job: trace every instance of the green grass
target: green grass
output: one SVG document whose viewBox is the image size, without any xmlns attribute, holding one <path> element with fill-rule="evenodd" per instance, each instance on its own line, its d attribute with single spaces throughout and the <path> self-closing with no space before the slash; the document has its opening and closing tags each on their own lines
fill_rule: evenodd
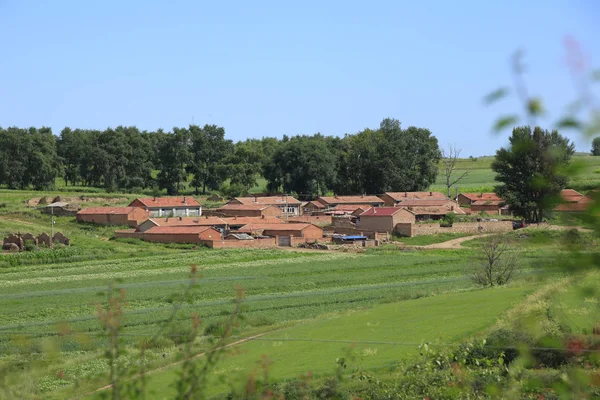
<svg viewBox="0 0 600 400">
<path fill-rule="evenodd" d="M 264 355 L 272 361 L 269 372 L 271 379 L 278 380 L 296 377 L 309 371 L 316 375 L 332 373 L 336 367 L 336 358 L 345 356 L 350 347 L 357 358 L 349 363 L 351 367 L 371 368 L 390 364 L 416 354 L 418 345 L 424 341 L 436 343 L 452 343 L 486 329 L 507 309 L 519 302 L 530 291 L 522 286 L 485 291 L 455 293 L 388 304 L 361 311 L 341 313 L 267 335 L 239 347 L 239 351 L 228 357 L 218 368 L 213 381 L 213 391 L 226 390 L 226 385 L 244 381 Z M 169 370 L 152 375 L 149 382 L 150 397 L 155 399 L 172 398 L 175 393 L 173 385 L 179 371 L 178 366 Z M 225 384 L 218 385 L 219 380 L 224 378 Z M 399 344 L 384 344 L 380 342 L 397 343 Z M 359 342 L 352 347 L 352 342 Z"/>
<path fill-rule="evenodd" d="M 442 234 L 428 235 L 424 236 L 406 237 L 396 237 L 395 239 L 401 242 L 406 245 L 415 245 L 413 246 L 427 245 L 440 243 L 454 239 L 462 238 L 463 237 L 472 236 L 472 234 L 466 233 L 440 233 Z"/>
</svg>

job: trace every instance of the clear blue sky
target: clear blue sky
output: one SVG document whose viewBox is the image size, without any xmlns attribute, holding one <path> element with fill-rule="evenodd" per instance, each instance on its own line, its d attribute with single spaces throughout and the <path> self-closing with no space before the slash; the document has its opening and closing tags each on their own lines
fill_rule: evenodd
<svg viewBox="0 0 600 400">
<path fill-rule="evenodd" d="M 133 125 L 150 130 L 180 126 L 209 123 L 224 126 L 228 137 L 236 141 L 250 137 L 321 133 L 328 135 L 342 135 L 377 126 L 384 117 L 398 118 L 404 126 L 414 125 L 429 128 L 444 146 L 454 142 L 466 156 L 491 154 L 506 141 L 507 133 L 499 137 L 489 134 L 493 119 L 504 110 L 516 110 L 517 102 L 508 100 L 492 108 L 485 108 L 480 99 L 491 90 L 511 81 L 507 58 L 519 47 L 527 51 L 528 77 L 531 93 L 543 95 L 554 118 L 576 94 L 565 65 L 563 39 L 568 33 L 578 39 L 596 66 L 600 66 L 600 4 L 593 0 L 553 1 L 396 1 L 208 1 L 58 0 L 54 1 L 0 0 L 0 126 L 51 126 L 57 135 L 64 126 L 100 129 L 120 125 Z M 589 146 L 580 140 L 578 150 L 589 150 Z"/>
</svg>

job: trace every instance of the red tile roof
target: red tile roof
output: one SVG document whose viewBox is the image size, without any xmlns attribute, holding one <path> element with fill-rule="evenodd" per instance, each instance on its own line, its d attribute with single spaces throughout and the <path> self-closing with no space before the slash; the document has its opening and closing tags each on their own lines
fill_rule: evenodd
<svg viewBox="0 0 600 400">
<path fill-rule="evenodd" d="M 371 217 L 378 217 L 391 216 L 403 210 L 408 211 L 406 208 L 396 207 L 374 207 L 365 211 L 364 213 L 360 214 L 360 217 L 366 216 Z"/>
<path fill-rule="evenodd" d="M 451 205 L 458 207 L 458 205 L 451 200 L 447 199 L 415 199 L 403 201 L 396 206 L 399 207 L 406 207 L 417 206 L 421 207 L 434 206 L 443 206 L 452 203 Z"/>
<path fill-rule="evenodd" d="M 209 226 L 155 226 L 143 233 L 146 234 L 199 234 L 207 230 L 215 229 Z"/>
<path fill-rule="evenodd" d="M 339 204 L 377 204 L 382 204 L 385 202 L 377 196 L 365 195 L 357 195 L 355 196 L 324 196 L 318 197 L 316 201 L 318 201 L 326 205 Z"/>
<path fill-rule="evenodd" d="M 152 218 L 151 220 L 160 226 L 203 226 L 222 225 L 226 225 L 226 223 L 223 219 L 216 217 L 172 217 L 168 218 Z"/>
<path fill-rule="evenodd" d="M 311 205 L 317 208 L 321 209 L 325 208 L 325 206 L 324 204 L 317 201 L 311 201 L 307 203 L 305 207 L 309 205 Z"/>
<path fill-rule="evenodd" d="M 429 192 L 386 192 L 385 194 L 391 197 L 397 201 L 403 201 L 413 199 L 447 199 L 447 196 L 439 192 L 427 191 Z"/>
<path fill-rule="evenodd" d="M 89 207 L 91 208 L 86 208 L 79 211 L 78 214 L 85 215 L 90 215 L 94 214 L 97 215 L 108 214 L 121 215 L 125 215 L 129 214 L 135 210 L 136 210 L 136 207 Z"/>
<path fill-rule="evenodd" d="M 258 224 L 283 224 L 286 222 L 276 217 L 243 217 L 237 216 L 239 217 L 226 217 L 220 218 L 225 222 L 230 225 L 237 225 Z"/>
<path fill-rule="evenodd" d="M 260 224 L 253 224 L 255 223 L 245 225 L 237 230 L 240 232 L 251 232 L 268 230 L 281 231 L 290 231 L 295 230 L 300 231 L 314 225 L 306 223 L 296 223 L 274 224 L 268 224 L 264 223 Z"/>
<path fill-rule="evenodd" d="M 271 205 L 251 204 L 225 204 L 216 211 L 223 210 L 233 210 L 254 211 L 261 211 L 269 207 L 273 207 Z"/>
<path fill-rule="evenodd" d="M 362 209 L 366 211 L 367 209 L 372 207 L 370 205 L 360 204 L 339 204 L 332 208 L 333 211 L 343 211 L 352 212 L 357 210 L 358 209 Z"/>
<path fill-rule="evenodd" d="M 255 197 L 237 197 L 233 199 L 241 204 L 248 205 L 254 205 L 258 204 L 265 205 L 278 205 L 278 206 L 287 204 L 292 205 L 299 205 L 302 203 L 300 201 L 291 196 L 259 196 Z M 236 204 L 235 202 L 231 204 Z"/>
<path fill-rule="evenodd" d="M 490 200 L 491 201 L 501 201 L 503 200 L 499 196 L 494 193 L 461 193 L 461 195 L 465 197 L 471 201 Z"/>
<path fill-rule="evenodd" d="M 166 197 L 144 198 L 138 198 L 131 203 L 130 206 L 137 202 L 148 208 L 171 207 L 199 207 L 200 203 L 190 196 L 185 196 L 181 197 Z"/>
<path fill-rule="evenodd" d="M 491 205 L 500 207 L 504 205 L 504 201 L 502 200 L 478 200 L 473 202 L 472 201 L 471 205 L 480 206 Z"/>
<path fill-rule="evenodd" d="M 585 211 L 589 208 L 590 204 L 588 203 L 580 202 L 578 203 L 565 203 L 561 204 L 554 208 L 555 211 L 572 212 L 581 212 Z"/>
</svg>

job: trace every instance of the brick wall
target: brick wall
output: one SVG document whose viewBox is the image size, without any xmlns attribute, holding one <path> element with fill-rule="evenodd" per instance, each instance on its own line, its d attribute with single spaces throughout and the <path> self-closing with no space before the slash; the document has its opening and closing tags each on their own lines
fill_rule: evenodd
<svg viewBox="0 0 600 400">
<path fill-rule="evenodd" d="M 442 233 L 471 233 L 475 234 L 480 233 L 485 233 L 508 232 L 513 230 L 512 221 L 499 221 L 497 222 L 474 222 L 454 223 L 452 227 L 440 227 L 439 223 L 429 224 L 419 224 L 401 223 L 396 225 L 394 232 L 402 236 L 409 236 L 407 237 L 430 235 Z"/>
<path fill-rule="evenodd" d="M 276 238 L 264 238 L 266 239 L 242 240 L 224 240 L 202 241 L 202 245 L 203 244 L 210 248 L 277 248 L 277 243 Z"/>
<path fill-rule="evenodd" d="M 500 207 L 496 205 L 471 205 L 471 213 L 478 213 L 483 211 L 490 215 L 500 215 Z"/>
<path fill-rule="evenodd" d="M 306 223 L 310 223 L 321 227 L 323 226 L 327 226 L 332 224 L 332 217 L 325 215 L 313 216 L 304 215 L 302 216 L 291 217 L 287 220 L 284 216 L 282 219 L 284 221 L 291 222 Z"/>
<path fill-rule="evenodd" d="M 129 238 L 142 239 L 143 235 L 143 232 L 137 232 L 134 230 L 119 230 L 115 231 L 114 236 L 116 238 Z"/>
</svg>

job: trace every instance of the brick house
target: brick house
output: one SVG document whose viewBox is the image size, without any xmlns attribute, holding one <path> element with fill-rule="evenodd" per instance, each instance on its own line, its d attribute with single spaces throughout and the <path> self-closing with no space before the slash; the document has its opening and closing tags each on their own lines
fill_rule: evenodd
<svg viewBox="0 0 600 400">
<path fill-rule="evenodd" d="M 358 216 L 359 219 L 358 226 L 360 230 L 379 232 L 393 232 L 398 223 L 412 223 L 416 222 L 415 214 L 405 208 L 393 207 L 373 207 Z"/>
<path fill-rule="evenodd" d="M 138 232 L 145 232 L 154 227 L 159 226 L 167 227 L 188 226 L 205 226 L 214 227 L 218 229 L 227 229 L 227 222 L 220 218 L 216 217 L 171 217 L 169 218 L 151 218 L 139 224 L 136 230 Z"/>
<path fill-rule="evenodd" d="M 311 214 L 323 211 L 326 207 L 323 203 L 316 201 L 310 201 L 303 205 L 303 213 L 306 214 Z"/>
<path fill-rule="evenodd" d="M 278 206 L 255 204 L 227 204 L 216 210 L 216 212 L 220 215 L 232 217 L 232 216 L 249 217 L 275 217 L 282 216 L 282 209 Z"/>
<path fill-rule="evenodd" d="M 448 197 L 441 193 L 437 192 L 430 191 L 428 192 L 387 192 L 379 196 L 384 202 L 386 207 L 392 207 L 405 201 L 412 200 L 448 200 Z"/>
<path fill-rule="evenodd" d="M 213 227 L 203 226 L 174 226 L 169 227 L 157 226 L 147 230 L 142 236 L 143 240 L 151 242 L 168 243 L 185 243 L 192 244 L 201 243 L 204 241 L 210 241 L 221 240 L 222 236 L 222 233 Z"/>
<path fill-rule="evenodd" d="M 202 216 L 202 205 L 192 197 L 186 196 L 182 197 L 165 197 L 139 198 L 135 199 L 129 206 L 142 208 L 150 213 L 150 217 L 157 217 Z"/>
<path fill-rule="evenodd" d="M 572 189 L 563 189 L 560 194 L 562 201 L 563 202 L 553 209 L 554 211 L 561 212 L 582 212 L 587 211 L 593 201 L 592 197 L 588 195 L 584 195 Z"/>
<path fill-rule="evenodd" d="M 242 227 L 238 230 L 238 232 L 264 236 L 269 236 L 273 237 L 278 236 L 288 236 L 309 239 L 323 239 L 323 231 L 320 227 L 306 223 L 289 223 L 287 224 L 249 224 Z"/>
<path fill-rule="evenodd" d="M 93 223 L 101 225 L 127 225 L 132 227 L 136 227 L 140 223 L 148 219 L 149 217 L 149 212 L 141 208 L 135 207 L 94 207 L 83 209 L 76 214 L 76 220 L 79 222 L 84 222 Z"/>
<path fill-rule="evenodd" d="M 286 222 L 276 217 L 269 217 L 265 216 L 263 217 L 223 217 L 222 219 L 227 225 L 229 229 L 234 230 L 241 228 L 243 226 L 250 224 L 282 224 Z"/>
<path fill-rule="evenodd" d="M 435 220 L 443 218 L 447 214 L 451 213 L 460 214 L 466 214 L 459 206 L 458 203 L 448 199 L 416 199 L 414 200 L 405 200 L 396 207 L 405 208 L 413 213 L 418 221 L 424 221 L 432 219 Z"/>
<path fill-rule="evenodd" d="M 504 200 L 494 193 L 460 193 L 457 198 L 458 203 L 462 206 L 471 206 L 474 202 L 491 201 L 496 202 L 500 202 Z"/>
<path fill-rule="evenodd" d="M 504 201 L 500 200 L 478 200 L 471 203 L 470 210 L 472 214 L 483 212 L 492 215 L 502 215 L 502 209 L 505 205 Z"/>
<path fill-rule="evenodd" d="M 326 209 L 330 209 L 340 205 L 352 204 L 353 205 L 359 205 L 375 207 L 379 207 L 384 205 L 384 201 L 377 196 L 365 195 L 357 195 L 355 196 L 321 196 L 316 199 L 316 201 L 324 205 Z"/>
<path fill-rule="evenodd" d="M 301 202 L 293 197 L 288 195 L 283 195 L 281 196 L 267 196 L 237 197 L 229 201 L 227 204 L 247 205 L 277 206 L 276 207 L 280 208 L 283 215 L 297 216 L 302 214 Z"/>
</svg>

